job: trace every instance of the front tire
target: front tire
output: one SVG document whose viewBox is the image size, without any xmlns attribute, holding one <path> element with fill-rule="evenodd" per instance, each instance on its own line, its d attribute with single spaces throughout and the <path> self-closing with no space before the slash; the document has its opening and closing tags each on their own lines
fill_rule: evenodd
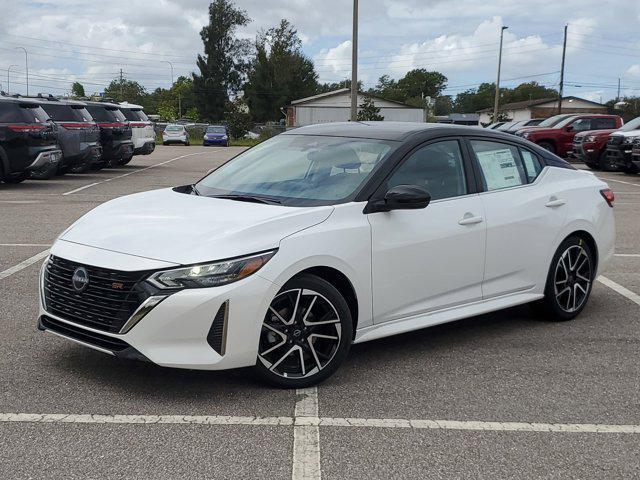
<svg viewBox="0 0 640 480">
<path fill-rule="evenodd" d="M 556 321 L 563 321 L 572 320 L 583 310 L 587 303 L 591 292 L 596 270 L 595 255 L 588 243 L 579 236 L 570 236 L 562 242 L 554 256 L 549 270 L 545 290 L 545 297 L 538 303 L 547 320 Z"/>
<path fill-rule="evenodd" d="M 634 164 L 633 164 L 625 166 L 622 170 L 626 174 L 634 175 L 639 173 L 640 171 L 638 167 Z"/>
<path fill-rule="evenodd" d="M 282 388 L 303 388 L 315 385 L 327 379 L 336 371 L 346 358 L 352 342 L 353 322 L 347 302 L 337 289 L 330 283 L 314 275 L 303 274 L 288 281 L 272 301 L 263 321 L 255 369 L 257 374 L 263 381 Z"/>
<path fill-rule="evenodd" d="M 605 149 L 599 154 L 598 165 L 603 171 L 608 172 L 618 171 L 618 167 L 610 158 Z"/>
</svg>

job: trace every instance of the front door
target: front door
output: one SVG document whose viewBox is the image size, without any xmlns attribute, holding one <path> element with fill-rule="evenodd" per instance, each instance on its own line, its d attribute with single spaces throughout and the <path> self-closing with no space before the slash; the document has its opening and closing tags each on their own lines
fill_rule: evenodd
<svg viewBox="0 0 640 480">
<path fill-rule="evenodd" d="M 372 231 L 372 275 L 374 322 L 381 323 L 429 313 L 436 310 L 481 300 L 486 234 L 483 207 L 478 195 L 470 194 L 459 140 L 453 139 L 423 145 L 407 156 L 381 187 L 380 191 L 385 191 L 394 186 L 406 184 L 422 186 L 430 193 L 433 201 L 423 210 L 400 210 L 367 214 Z"/>
</svg>

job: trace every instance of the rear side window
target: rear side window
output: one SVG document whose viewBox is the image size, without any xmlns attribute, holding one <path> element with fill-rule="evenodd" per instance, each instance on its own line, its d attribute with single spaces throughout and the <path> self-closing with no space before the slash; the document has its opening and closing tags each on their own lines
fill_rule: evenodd
<svg viewBox="0 0 640 480">
<path fill-rule="evenodd" d="M 117 108 L 115 107 L 107 107 L 106 109 L 113 116 L 116 121 L 118 121 L 122 122 L 127 120 L 123 113 Z"/>
<path fill-rule="evenodd" d="M 520 159 L 519 153 L 517 148 L 506 144 L 490 141 L 486 141 L 472 140 L 470 143 L 477 162 L 481 170 L 485 189 L 490 191 L 520 186 L 528 183 L 526 175 Z"/>
<path fill-rule="evenodd" d="M 26 120 L 25 121 L 29 123 L 44 123 L 50 119 L 49 115 L 44 111 L 40 105 L 34 104 L 20 104 L 21 109 Z"/>
<path fill-rule="evenodd" d="M 528 181 L 530 183 L 534 182 L 544 167 L 542 163 L 538 157 L 528 150 L 520 149 L 520 153 L 522 158 Z"/>
<path fill-rule="evenodd" d="M 603 129 L 614 129 L 617 127 L 615 118 L 593 118 L 592 121 L 592 130 Z"/>
<path fill-rule="evenodd" d="M 0 102 L 0 123 L 20 123 L 25 122 L 25 118 L 23 117 L 21 109 L 17 103 L 9 102 Z"/>
</svg>

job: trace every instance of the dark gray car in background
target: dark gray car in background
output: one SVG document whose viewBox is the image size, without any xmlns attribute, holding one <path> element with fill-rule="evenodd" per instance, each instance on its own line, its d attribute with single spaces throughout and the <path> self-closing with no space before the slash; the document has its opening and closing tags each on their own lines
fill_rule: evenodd
<svg viewBox="0 0 640 480">
<path fill-rule="evenodd" d="M 84 102 L 71 100 L 59 99 L 51 97 L 39 97 L 35 98 L 57 127 L 56 129 L 58 141 L 63 153 L 63 159 L 58 168 L 58 173 L 63 174 L 67 172 L 78 173 L 86 172 L 102 159 L 102 148 L 100 142 L 100 129 L 87 110 Z"/>
</svg>

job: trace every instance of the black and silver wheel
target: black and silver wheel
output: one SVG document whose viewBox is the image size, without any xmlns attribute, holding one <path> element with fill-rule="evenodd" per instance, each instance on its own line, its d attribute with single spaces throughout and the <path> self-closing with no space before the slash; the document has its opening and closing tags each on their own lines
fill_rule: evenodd
<svg viewBox="0 0 640 480">
<path fill-rule="evenodd" d="M 596 268 L 594 255 L 589 245 L 582 238 L 573 236 L 566 239 L 560 246 L 554 256 L 548 276 L 545 291 L 545 297 L 541 303 L 554 320 L 569 320 L 575 318 L 585 307 L 591 292 Z"/>
<path fill-rule="evenodd" d="M 268 382 L 280 387 L 293 388 L 301 388 L 314 385 L 324 380 L 334 373 L 346 357 L 352 341 L 352 321 L 349 308 L 344 298 L 336 288 L 326 281 L 313 275 L 302 275 L 289 281 L 272 301 L 263 321 L 260 338 L 256 368 L 259 375 Z"/>
<path fill-rule="evenodd" d="M 603 171 L 608 172 L 618 171 L 619 169 L 616 163 L 607 153 L 606 149 L 599 154 L 598 161 L 598 165 Z"/>
</svg>

